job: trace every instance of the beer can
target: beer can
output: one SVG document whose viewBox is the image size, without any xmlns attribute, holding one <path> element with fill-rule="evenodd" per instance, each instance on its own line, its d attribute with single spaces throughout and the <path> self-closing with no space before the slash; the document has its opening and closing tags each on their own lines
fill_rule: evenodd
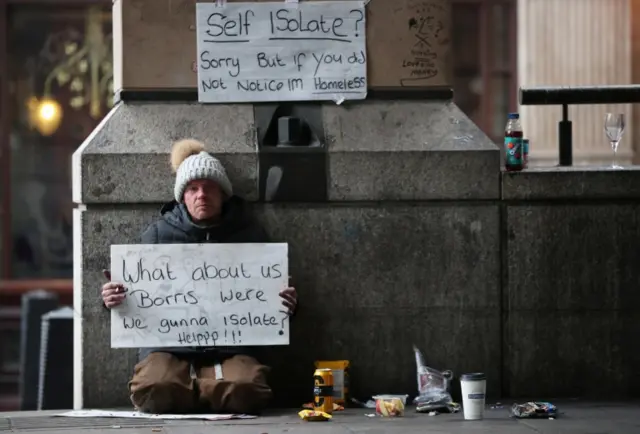
<svg viewBox="0 0 640 434">
<path fill-rule="evenodd" d="M 331 415 L 333 411 L 333 374 L 331 369 L 316 369 L 314 373 L 314 410 L 324 412 Z"/>
<path fill-rule="evenodd" d="M 333 374 L 333 403 L 340 405 L 345 405 L 348 396 L 349 388 L 349 370 L 350 362 L 347 360 L 338 360 L 328 361 L 316 361 L 314 366 L 318 369 L 331 369 Z"/>
</svg>

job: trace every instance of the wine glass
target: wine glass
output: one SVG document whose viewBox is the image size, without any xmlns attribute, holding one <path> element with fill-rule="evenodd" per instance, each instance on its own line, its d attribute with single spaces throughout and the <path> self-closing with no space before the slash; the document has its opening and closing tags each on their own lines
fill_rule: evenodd
<svg viewBox="0 0 640 434">
<path fill-rule="evenodd" d="M 610 142 L 611 147 L 613 151 L 613 155 L 612 168 L 617 169 L 622 167 L 616 164 L 618 163 L 616 159 L 618 146 L 622 138 L 625 127 L 625 119 L 624 114 L 618 114 L 609 113 L 605 114 L 604 129 L 606 135 Z"/>
</svg>

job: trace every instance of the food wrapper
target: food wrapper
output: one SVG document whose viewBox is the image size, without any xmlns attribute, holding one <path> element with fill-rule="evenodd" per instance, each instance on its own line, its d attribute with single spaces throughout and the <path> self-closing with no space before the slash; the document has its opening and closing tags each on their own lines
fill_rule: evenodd
<svg viewBox="0 0 640 434">
<path fill-rule="evenodd" d="M 528 402 L 523 404 L 513 404 L 511 411 L 513 416 L 517 418 L 542 418 L 557 417 L 557 408 L 554 404 L 547 402 Z"/>
<path fill-rule="evenodd" d="M 404 416 L 405 405 L 406 397 L 404 399 L 400 397 L 388 396 L 375 396 L 376 409 L 376 413 L 381 416 L 386 417 L 400 417 Z"/>
<path fill-rule="evenodd" d="M 333 361 L 316 361 L 315 364 L 316 369 L 331 369 L 334 378 L 333 389 L 333 402 L 343 406 L 347 399 L 349 388 L 349 368 L 350 362 L 347 360 L 335 360 Z"/>
<path fill-rule="evenodd" d="M 298 413 L 299 417 L 305 421 L 328 421 L 333 417 L 329 414 L 324 412 L 311 410 L 303 410 Z"/>
<path fill-rule="evenodd" d="M 344 411 L 344 406 L 338 404 L 334 402 L 333 405 L 333 411 Z M 301 406 L 305 409 L 309 409 L 313 410 L 315 407 L 314 403 L 313 402 L 309 403 L 306 403 Z"/>
</svg>

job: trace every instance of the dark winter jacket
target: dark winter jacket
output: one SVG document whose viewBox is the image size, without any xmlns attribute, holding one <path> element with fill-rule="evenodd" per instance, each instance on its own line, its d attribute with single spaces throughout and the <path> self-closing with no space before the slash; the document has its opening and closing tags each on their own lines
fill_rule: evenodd
<svg viewBox="0 0 640 434">
<path fill-rule="evenodd" d="M 147 228 L 141 236 L 141 244 L 177 244 L 200 243 L 255 243 L 268 242 L 268 236 L 261 226 L 252 218 L 243 200 L 234 196 L 223 204 L 222 221 L 218 225 L 207 227 L 199 226 L 193 223 L 184 204 L 179 204 L 174 201 L 163 206 L 161 210 L 161 217 Z M 167 352 L 186 357 L 209 357 L 220 360 L 236 354 L 254 355 L 254 350 L 249 347 L 218 347 L 214 348 L 180 347 L 176 348 L 143 348 L 139 350 L 140 361 L 152 352 Z"/>
</svg>

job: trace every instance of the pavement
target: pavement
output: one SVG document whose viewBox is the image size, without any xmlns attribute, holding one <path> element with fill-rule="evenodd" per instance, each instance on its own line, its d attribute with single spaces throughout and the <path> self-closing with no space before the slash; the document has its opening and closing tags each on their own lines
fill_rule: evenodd
<svg viewBox="0 0 640 434">
<path fill-rule="evenodd" d="M 577 402 L 555 402 L 561 414 L 555 419 L 521 420 L 510 418 L 509 409 L 511 403 L 505 402 L 502 408 L 487 407 L 483 421 L 464 421 L 462 414 L 444 414 L 433 416 L 418 414 L 411 408 L 407 408 L 405 416 L 401 418 L 367 417 L 373 412 L 369 409 L 350 409 L 336 413 L 330 422 L 305 422 L 298 419 L 297 410 L 274 410 L 256 419 L 207 422 L 196 420 L 157 420 L 54 417 L 59 411 L 0 413 L 0 432 L 32 433 L 37 432 L 78 434 L 82 432 L 120 434 L 149 434 L 153 433 L 174 434 L 226 433 L 231 434 L 342 434 L 422 433 L 439 434 L 477 433 L 542 434 L 640 434 L 640 402 L 615 403 Z"/>
</svg>

